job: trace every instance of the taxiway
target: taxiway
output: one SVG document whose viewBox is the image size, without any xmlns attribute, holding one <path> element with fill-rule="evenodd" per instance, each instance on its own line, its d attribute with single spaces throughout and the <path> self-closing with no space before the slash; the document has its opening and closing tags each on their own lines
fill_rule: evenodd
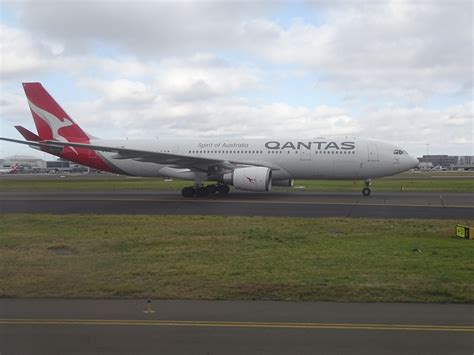
<svg viewBox="0 0 474 355">
<path fill-rule="evenodd" d="M 337 353 L 364 354 L 472 354 L 474 333 L 472 305 L 394 304 L 299 302 L 213 301 L 152 301 L 151 313 L 147 313 L 146 300 L 43 300 L 39 299 L 23 300 L 1 299 L 0 304 L 0 351 L 6 354 L 105 354 L 140 354 L 151 353 L 174 354 L 320 354 Z"/>
<path fill-rule="evenodd" d="M 184 198 L 176 191 L 129 191 L 125 192 L 111 191 L 85 192 L 75 191 L 67 192 L 0 192 L 0 212 L 5 213 L 52 213 L 56 214 L 75 213 L 116 214 L 198 215 L 255 216 L 333 217 L 405 218 L 438 218 L 471 219 L 474 214 L 474 193 L 393 192 L 375 192 L 369 197 L 364 197 L 357 193 L 276 192 L 264 193 L 233 192 L 228 195 L 215 195 L 205 198 Z"/>
</svg>

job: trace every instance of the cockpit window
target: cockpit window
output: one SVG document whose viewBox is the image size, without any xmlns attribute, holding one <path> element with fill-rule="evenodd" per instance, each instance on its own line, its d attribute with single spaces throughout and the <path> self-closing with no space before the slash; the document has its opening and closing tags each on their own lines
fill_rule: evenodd
<svg viewBox="0 0 474 355">
<path fill-rule="evenodd" d="M 407 152 L 400 149 L 395 149 L 393 153 L 395 155 L 399 155 L 408 154 Z"/>
</svg>

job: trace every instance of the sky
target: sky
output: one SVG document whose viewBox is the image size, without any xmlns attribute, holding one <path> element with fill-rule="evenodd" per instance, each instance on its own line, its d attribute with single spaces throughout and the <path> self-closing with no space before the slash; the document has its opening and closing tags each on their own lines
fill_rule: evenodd
<svg viewBox="0 0 474 355">
<path fill-rule="evenodd" d="M 349 1 L 278 2 L 274 1 L 135 1 L 87 0 L 65 1 L 24 0 L 20 1 L 0 1 L 0 137 L 22 138 L 13 126 L 20 124 L 36 132 L 20 83 L 39 81 L 82 128 L 92 135 L 101 138 L 202 138 L 225 137 L 308 138 L 333 136 L 366 138 L 394 143 L 416 156 L 427 154 L 474 155 L 474 111 L 473 2 L 469 0 Z M 30 155 L 52 160 L 51 156 L 14 143 L 0 142 L 0 158 L 16 154 Z"/>
</svg>

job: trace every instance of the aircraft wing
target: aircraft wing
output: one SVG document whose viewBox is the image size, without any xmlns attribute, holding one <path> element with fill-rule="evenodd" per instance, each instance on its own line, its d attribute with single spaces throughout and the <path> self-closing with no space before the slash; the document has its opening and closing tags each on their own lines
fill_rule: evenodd
<svg viewBox="0 0 474 355">
<path fill-rule="evenodd" d="M 143 162 L 149 162 L 169 166 L 175 168 L 186 168 L 208 172 L 212 168 L 229 169 L 233 169 L 244 166 L 260 166 L 267 167 L 273 170 L 281 170 L 279 166 L 268 162 L 260 161 L 226 160 L 192 156 L 170 153 L 166 153 L 143 150 L 131 149 L 124 146 L 110 146 L 82 143 L 68 142 L 64 142 L 52 140 L 34 141 L 26 141 L 0 137 L 0 140 L 29 145 L 30 146 L 52 151 L 66 147 L 80 148 L 113 153 L 112 159 L 131 159 Z"/>
</svg>

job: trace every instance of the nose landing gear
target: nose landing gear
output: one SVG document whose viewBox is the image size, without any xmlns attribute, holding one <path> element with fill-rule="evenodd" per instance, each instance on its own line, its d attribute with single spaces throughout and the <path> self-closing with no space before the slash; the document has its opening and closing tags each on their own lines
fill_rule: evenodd
<svg viewBox="0 0 474 355">
<path fill-rule="evenodd" d="M 365 181 L 364 182 L 366 187 L 362 189 L 362 194 L 365 196 L 369 196 L 371 193 L 371 188 L 370 190 L 371 183 L 371 179 L 365 179 Z"/>
</svg>

